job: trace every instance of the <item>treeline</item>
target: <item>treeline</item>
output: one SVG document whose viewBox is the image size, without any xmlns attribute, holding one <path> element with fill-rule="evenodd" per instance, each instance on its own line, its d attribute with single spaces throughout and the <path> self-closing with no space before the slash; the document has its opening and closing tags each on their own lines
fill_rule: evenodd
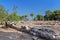
<svg viewBox="0 0 60 40">
<path fill-rule="evenodd" d="M 17 13 L 16 8 L 17 10 L 17 6 L 14 6 L 13 9 L 14 9 L 12 13 L 10 12 L 8 11 L 10 10 L 6 10 L 3 5 L 0 5 L 0 21 L 15 21 L 26 20 L 30 20 L 29 17 L 28 15 L 19 16 Z M 34 15 L 34 13 L 31 13 L 30 16 L 32 19 L 31 20 L 38 21 L 36 20 L 40 21 L 44 20 L 45 21 L 52 20 L 56 20 L 60 21 L 60 10 L 56 10 L 52 12 L 53 11 L 48 10 L 44 13 L 46 14 L 43 16 L 40 14 Z"/>
</svg>

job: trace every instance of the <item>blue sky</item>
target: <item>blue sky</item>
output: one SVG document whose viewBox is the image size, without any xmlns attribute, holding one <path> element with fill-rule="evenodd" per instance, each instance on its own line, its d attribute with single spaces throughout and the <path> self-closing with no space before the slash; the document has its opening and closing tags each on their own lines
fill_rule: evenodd
<svg viewBox="0 0 60 40">
<path fill-rule="evenodd" d="M 40 13 L 40 14 L 44 15 L 46 10 L 51 10 L 52 11 L 56 10 L 60 10 L 60 0 L 0 0 L 0 4 L 4 5 L 4 6 L 7 10 L 8 8 L 11 13 L 13 9 L 14 4 L 15 5 L 19 6 L 18 7 L 17 12 L 18 10 L 18 15 L 22 15 L 26 14 L 29 15 L 32 11 L 35 15 Z"/>
</svg>

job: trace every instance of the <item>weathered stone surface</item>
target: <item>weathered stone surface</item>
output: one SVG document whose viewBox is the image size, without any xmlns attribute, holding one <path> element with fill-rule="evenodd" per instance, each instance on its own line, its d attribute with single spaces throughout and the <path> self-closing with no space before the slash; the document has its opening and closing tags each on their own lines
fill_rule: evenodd
<svg viewBox="0 0 60 40">
<path fill-rule="evenodd" d="M 45 27 L 35 27 L 31 29 L 30 32 L 31 34 L 40 38 L 42 38 L 50 40 L 54 40 L 59 39 L 60 38 L 59 35 L 60 37 L 59 32 L 58 30 L 58 32 L 53 29 Z M 58 38 L 58 37 L 59 37 L 59 38 Z"/>
</svg>

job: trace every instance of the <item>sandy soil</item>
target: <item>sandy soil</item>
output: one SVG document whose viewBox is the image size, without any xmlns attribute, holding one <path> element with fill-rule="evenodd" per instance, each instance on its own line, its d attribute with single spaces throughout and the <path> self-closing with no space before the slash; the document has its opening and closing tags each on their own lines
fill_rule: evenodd
<svg viewBox="0 0 60 40">
<path fill-rule="evenodd" d="M 0 28 L 0 31 L 3 32 L 13 32 L 22 34 L 22 32 L 16 30 L 11 28 L 3 29 L 5 28 Z"/>
</svg>

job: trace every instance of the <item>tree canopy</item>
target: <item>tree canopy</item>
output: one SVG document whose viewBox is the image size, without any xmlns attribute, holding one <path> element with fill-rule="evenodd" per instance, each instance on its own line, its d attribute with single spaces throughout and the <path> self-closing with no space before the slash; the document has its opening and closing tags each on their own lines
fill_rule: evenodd
<svg viewBox="0 0 60 40">
<path fill-rule="evenodd" d="M 13 8 L 12 14 L 10 11 L 10 14 L 8 9 L 6 10 L 3 5 L 0 5 L 0 21 L 16 21 L 25 20 L 29 20 L 30 18 L 29 17 L 33 18 L 30 20 L 35 20 L 33 21 L 38 20 L 39 21 L 43 20 L 43 17 L 44 17 L 44 20 L 48 20 L 46 21 L 53 20 L 59 20 L 60 22 L 60 10 L 56 10 L 54 11 L 48 10 L 46 11 L 44 16 L 41 15 L 42 14 L 39 14 L 35 15 L 34 13 L 30 13 L 30 16 L 26 15 L 27 14 L 20 16 L 19 14 L 18 16 L 17 8 L 19 7 L 15 6 Z"/>
</svg>

